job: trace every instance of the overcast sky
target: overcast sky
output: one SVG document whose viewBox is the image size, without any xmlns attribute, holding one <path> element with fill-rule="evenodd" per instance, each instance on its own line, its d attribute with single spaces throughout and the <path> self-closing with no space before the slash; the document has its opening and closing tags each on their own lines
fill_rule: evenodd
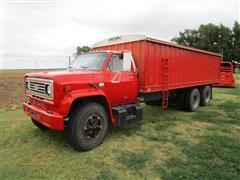
<svg viewBox="0 0 240 180">
<path fill-rule="evenodd" d="M 66 67 L 68 63 L 68 57 L 74 53 L 76 46 L 86 45 L 91 46 L 96 42 L 109 37 L 124 34 L 141 34 L 164 40 L 170 40 L 172 37 L 177 36 L 179 31 L 183 31 L 186 28 L 197 28 L 200 24 L 213 23 L 218 24 L 222 23 L 227 26 L 232 27 L 235 20 L 240 21 L 240 4 L 239 0 L 144 0 L 77 0 L 79 1 L 63 0 L 40 1 L 28 0 L 24 1 L 20 0 L 2 0 L 1 17 L 1 37 L 2 51 L 1 68 L 13 69 L 36 68 L 49 68 Z"/>
</svg>

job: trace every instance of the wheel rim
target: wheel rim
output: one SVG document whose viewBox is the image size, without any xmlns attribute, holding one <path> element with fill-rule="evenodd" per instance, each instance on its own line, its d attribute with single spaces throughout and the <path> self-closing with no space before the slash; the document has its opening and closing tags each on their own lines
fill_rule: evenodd
<svg viewBox="0 0 240 180">
<path fill-rule="evenodd" d="M 194 94 L 192 98 L 192 104 L 194 108 L 197 108 L 199 103 L 199 98 L 197 94 Z"/>
<path fill-rule="evenodd" d="M 207 89 L 205 95 L 205 99 L 207 103 L 210 99 L 210 93 L 209 89 Z"/>
<path fill-rule="evenodd" d="M 101 130 L 103 126 L 103 122 L 102 118 L 98 115 L 94 115 L 96 114 L 89 116 L 86 121 L 84 127 L 84 134 L 87 140 L 88 139 L 94 139 L 98 137 L 99 137 L 100 133 Z"/>
</svg>

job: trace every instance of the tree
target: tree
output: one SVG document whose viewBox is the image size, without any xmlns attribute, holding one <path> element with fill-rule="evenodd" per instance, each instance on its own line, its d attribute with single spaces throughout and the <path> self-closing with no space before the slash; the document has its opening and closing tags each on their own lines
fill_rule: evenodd
<svg viewBox="0 0 240 180">
<path fill-rule="evenodd" d="M 86 46 L 80 46 L 82 47 L 78 46 L 77 45 L 76 52 L 74 54 L 77 56 L 81 55 L 80 54 L 89 52 L 91 49 L 90 47 Z"/>
<path fill-rule="evenodd" d="M 233 60 L 237 60 L 236 61 L 238 60 L 238 62 L 240 62 L 239 59 L 240 57 L 240 26 L 239 22 L 235 21 L 232 31 L 233 46 L 232 55 Z"/>
<path fill-rule="evenodd" d="M 223 59 L 227 61 L 229 61 L 233 60 L 232 57 L 232 48 L 233 50 L 232 43 L 232 30 L 229 28 L 221 24 L 220 24 L 218 32 L 218 40 L 216 45 L 218 48 L 218 52 L 222 51 L 223 55 Z M 217 52 L 216 50 L 215 52 Z"/>
<path fill-rule="evenodd" d="M 184 30 L 186 31 L 182 32 L 179 33 L 179 37 L 176 37 L 171 40 L 174 41 L 178 43 L 179 44 L 180 44 L 193 47 L 197 47 L 197 42 L 198 44 L 199 38 L 198 31 L 196 30 L 186 29 Z"/>
<path fill-rule="evenodd" d="M 230 61 L 234 60 L 240 62 L 240 26 L 238 22 L 235 22 L 233 28 L 231 29 L 227 27 L 222 24 L 218 25 L 215 25 L 211 23 L 204 25 L 203 24 L 198 27 L 198 29 L 185 29 L 184 32 L 179 32 L 179 37 L 176 37 L 171 40 L 176 42 L 176 43 L 197 48 L 214 52 L 222 54 L 223 52 L 223 57 L 225 61 Z"/>
</svg>

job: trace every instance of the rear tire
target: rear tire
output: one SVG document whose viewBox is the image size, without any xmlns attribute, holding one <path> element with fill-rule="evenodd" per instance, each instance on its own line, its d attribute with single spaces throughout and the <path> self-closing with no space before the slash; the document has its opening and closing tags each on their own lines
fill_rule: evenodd
<svg viewBox="0 0 240 180">
<path fill-rule="evenodd" d="M 87 151 L 96 147 L 102 143 L 107 133 L 108 127 L 108 118 L 106 110 L 100 104 L 94 103 L 89 103 L 84 105 L 83 105 L 76 108 L 71 115 L 70 120 L 67 126 L 67 134 L 69 143 L 77 150 L 82 151 Z"/>
<path fill-rule="evenodd" d="M 200 94 L 198 89 L 196 88 L 191 88 L 187 90 L 185 98 L 185 110 L 188 111 L 192 112 L 196 111 L 199 106 L 200 102 Z"/>
<path fill-rule="evenodd" d="M 45 130 L 49 128 L 43 125 L 37 121 L 33 119 L 32 120 L 33 124 L 40 129 Z"/>
<path fill-rule="evenodd" d="M 211 86 L 207 85 L 205 86 L 204 86 L 199 89 L 200 91 L 200 106 L 206 106 L 210 103 L 211 99 L 212 90 Z"/>
</svg>

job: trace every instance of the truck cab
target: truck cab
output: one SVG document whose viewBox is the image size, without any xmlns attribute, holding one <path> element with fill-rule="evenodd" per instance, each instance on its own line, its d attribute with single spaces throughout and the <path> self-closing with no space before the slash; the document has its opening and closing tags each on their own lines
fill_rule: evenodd
<svg viewBox="0 0 240 180">
<path fill-rule="evenodd" d="M 138 92 L 138 82 L 137 69 L 131 51 L 94 51 L 78 56 L 67 69 L 62 71 L 55 71 L 32 73 L 26 74 L 25 79 L 25 101 L 23 105 L 24 110 L 38 128 L 45 129 L 49 129 L 61 131 L 67 131 L 68 139 L 71 145 L 78 150 L 88 150 L 94 148 L 102 142 L 107 132 L 109 122 L 115 126 L 120 127 L 124 124 L 126 120 L 138 120 L 142 119 L 142 109 L 138 104 L 137 100 Z"/>
</svg>

